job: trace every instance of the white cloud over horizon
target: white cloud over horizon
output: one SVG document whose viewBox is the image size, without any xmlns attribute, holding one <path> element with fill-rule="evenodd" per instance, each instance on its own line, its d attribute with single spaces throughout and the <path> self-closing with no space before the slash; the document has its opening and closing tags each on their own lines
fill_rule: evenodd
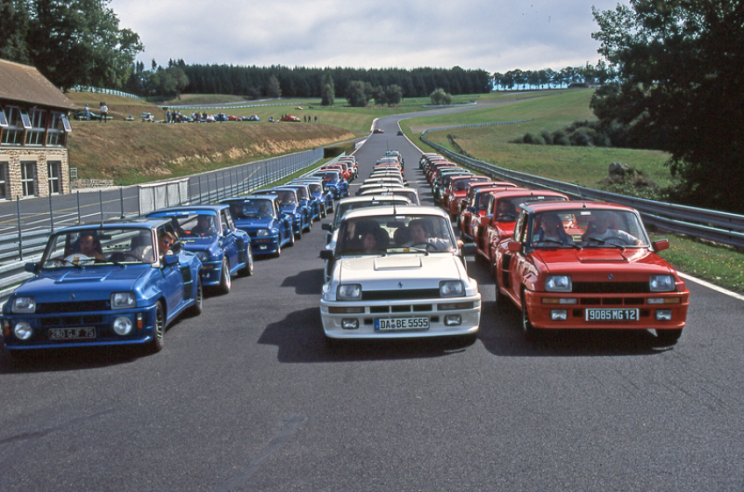
<svg viewBox="0 0 744 492">
<path fill-rule="evenodd" d="M 220 64 L 268 66 L 274 65 L 311 67 L 398 68 L 410 69 L 420 67 L 483 69 L 489 72 L 550 68 L 557 69 L 597 62 L 599 43 L 591 38 L 591 33 L 598 30 L 591 11 L 593 5 L 600 10 L 614 9 L 619 0 L 604 0 L 561 2 L 554 0 L 532 0 L 517 2 L 479 0 L 455 2 L 412 0 L 388 0 L 345 2 L 338 0 L 307 0 L 303 2 L 284 0 L 219 0 L 207 2 L 200 0 L 112 0 L 109 5 L 118 16 L 121 28 L 128 28 L 139 34 L 146 50 L 137 57 L 149 69 L 151 59 L 164 66 L 171 60 L 183 59 L 187 64 Z"/>
</svg>

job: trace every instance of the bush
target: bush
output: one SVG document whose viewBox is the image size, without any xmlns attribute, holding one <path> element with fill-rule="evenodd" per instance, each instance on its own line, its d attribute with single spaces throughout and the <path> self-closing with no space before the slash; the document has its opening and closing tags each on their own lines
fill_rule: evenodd
<svg viewBox="0 0 744 492">
<path fill-rule="evenodd" d="M 546 131 L 542 131 L 541 134 L 545 144 L 550 145 L 554 144 L 553 143 L 553 139 L 550 133 Z"/>
<path fill-rule="evenodd" d="M 438 88 L 430 94 L 430 98 L 433 105 L 446 105 L 451 104 L 452 100 L 452 96 L 444 91 L 442 88 Z"/>
</svg>

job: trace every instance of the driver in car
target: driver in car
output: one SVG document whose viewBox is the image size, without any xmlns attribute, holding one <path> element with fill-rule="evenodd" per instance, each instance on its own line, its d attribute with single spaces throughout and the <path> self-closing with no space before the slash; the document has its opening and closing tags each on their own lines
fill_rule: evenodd
<svg viewBox="0 0 744 492">
<path fill-rule="evenodd" d="M 99 239 L 95 233 L 91 232 L 83 232 L 79 239 L 79 254 L 98 260 L 106 261 L 106 257 L 102 253 L 101 244 Z"/>
<path fill-rule="evenodd" d="M 191 232 L 192 234 L 201 235 L 211 235 L 216 234 L 216 230 L 214 227 L 211 216 L 206 215 L 199 215 L 197 218 L 197 226 L 192 229 Z"/>
<path fill-rule="evenodd" d="M 409 241 L 401 245 L 404 247 L 422 247 L 430 250 L 445 251 L 451 247 L 451 242 L 443 238 L 433 237 L 429 237 L 428 226 L 427 222 L 422 219 L 414 219 L 408 225 L 408 229 Z"/>
<path fill-rule="evenodd" d="M 623 246 L 628 245 L 643 246 L 642 241 L 634 236 L 624 231 L 611 228 L 612 224 L 612 217 L 608 211 L 595 212 L 595 220 L 592 228 L 585 233 L 582 239 L 588 244 L 592 244 L 593 240 L 595 245 L 598 242 Z"/>
</svg>

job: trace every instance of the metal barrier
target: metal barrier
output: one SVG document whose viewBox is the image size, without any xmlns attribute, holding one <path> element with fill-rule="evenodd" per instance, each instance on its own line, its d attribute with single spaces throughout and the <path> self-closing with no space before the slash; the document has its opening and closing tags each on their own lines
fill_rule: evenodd
<svg viewBox="0 0 744 492">
<path fill-rule="evenodd" d="M 138 197 L 139 215 L 144 215 L 158 209 L 181 205 L 188 200 L 188 178 L 180 180 L 160 183 L 138 185 Z"/>
<path fill-rule="evenodd" d="M 426 138 L 427 133 L 447 130 L 455 127 L 443 127 L 424 131 L 420 137 L 422 141 L 453 161 L 475 169 L 494 177 L 532 188 L 550 189 L 564 193 L 574 198 L 611 202 L 633 207 L 641 213 L 645 222 L 675 233 L 685 234 L 744 249 L 744 216 L 730 213 L 638 198 L 593 189 L 502 168 L 495 165 L 459 154 L 431 141 Z M 456 127 L 483 126 L 484 124 L 462 125 Z M 503 125 L 517 122 L 498 122 Z"/>
</svg>

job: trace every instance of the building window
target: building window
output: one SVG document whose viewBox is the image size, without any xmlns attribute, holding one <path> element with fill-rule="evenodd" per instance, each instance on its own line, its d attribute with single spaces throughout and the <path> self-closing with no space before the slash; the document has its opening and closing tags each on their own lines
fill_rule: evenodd
<svg viewBox="0 0 744 492">
<path fill-rule="evenodd" d="M 0 199 L 6 199 L 8 196 L 7 192 L 8 172 L 8 163 L 2 162 L 0 165 Z"/>
<path fill-rule="evenodd" d="M 11 106 L 6 106 L 7 126 L 3 129 L 2 145 L 22 145 L 23 141 L 24 127 L 24 123 L 21 111 L 19 107 Z"/>
<path fill-rule="evenodd" d="M 66 130 L 65 126 L 66 120 L 63 113 L 55 112 L 51 112 L 49 117 L 50 119 L 50 123 L 47 132 L 47 146 L 63 146 L 65 143 L 65 138 Z"/>
<path fill-rule="evenodd" d="M 36 173 L 36 162 L 21 162 L 21 169 L 22 173 L 21 180 L 23 192 L 23 196 L 34 196 L 36 193 L 35 183 Z"/>
<path fill-rule="evenodd" d="M 61 172 L 61 163 L 58 161 L 48 161 L 48 171 L 49 193 L 52 194 L 60 194 L 61 184 L 60 180 Z"/>
<path fill-rule="evenodd" d="M 31 109 L 28 114 L 30 124 L 30 128 L 27 133 L 26 140 L 26 145 L 33 146 L 42 146 L 45 142 L 45 138 L 47 118 L 47 111 L 40 109 Z"/>
</svg>

